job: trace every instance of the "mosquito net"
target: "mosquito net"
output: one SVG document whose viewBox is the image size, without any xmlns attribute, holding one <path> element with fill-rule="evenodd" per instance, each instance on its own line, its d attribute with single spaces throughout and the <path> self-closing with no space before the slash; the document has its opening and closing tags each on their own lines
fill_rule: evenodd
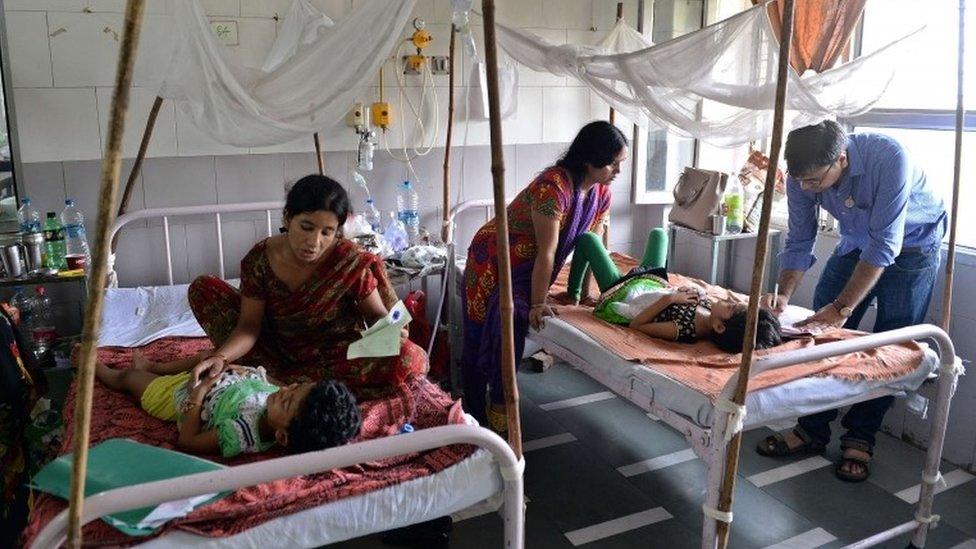
<svg viewBox="0 0 976 549">
<path fill-rule="evenodd" d="M 210 23 L 198 0 L 176 0 L 174 6 L 174 57 L 158 95 L 173 101 L 204 132 L 221 143 L 244 147 L 281 144 L 325 129 L 340 121 L 355 100 L 374 79 L 379 68 L 400 37 L 414 5 L 414 1 L 365 0 L 357 3 L 349 15 L 335 24 L 305 0 L 296 0 L 261 68 L 243 66 L 214 36 Z"/>
<path fill-rule="evenodd" d="M 759 5 L 730 18 L 674 40 L 628 53 L 606 54 L 597 46 L 570 45 L 556 46 L 527 31 L 498 24 L 498 44 L 514 59 L 532 69 L 575 78 L 594 90 L 619 112 L 641 126 L 660 128 L 695 137 L 720 146 L 732 146 L 768 136 L 771 131 L 779 44 L 771 29 L 764 5 Z M 787 126 L 794 127 L 815 123 L 826 118 L 852 116 L 865 112 L 881 97 L 892 77 L 902 48 L 914 32 L 869 55 L 821 73 L 789 74 Z"/>
</svg>

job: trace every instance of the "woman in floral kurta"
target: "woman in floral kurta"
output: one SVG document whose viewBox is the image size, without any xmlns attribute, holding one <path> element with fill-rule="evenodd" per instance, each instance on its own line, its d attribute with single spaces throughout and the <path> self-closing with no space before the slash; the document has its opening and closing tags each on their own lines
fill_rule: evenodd
<svg viewBox="0 0 976 549">
<path fill-rule="evenodd" d="M 605 121 L 595 121 L 583 127 L 561 160 L 538 175 L 512 202 L 507 209 L 514 309 L 515 357 L 521 357 L 529 327 L 539 328 L 542 317 L 547 314 L 546 299 L 548 290 L 572 250 L 578 235 L 588 231 L 602 233 L 610 203 L 610 184 L 627 155 L 627 139 L 618 128 Z M 501 320 L 499 314 L 499 283 L 497 259 L 497 227 L 493 218 L 477 232 L 469 248 L 464 277 L 464 344 L 462 356 L 465 407 L 471 414 L 497 431 L 506 430 L 506 420 L 500 370 L 501 350 Z M 490 404 L 485 398 L 490 390 Z"/>
<path fill-rule="evenodd" d="M 349 211 L 348 195 L 336 181 L 315 174 L 298 181 L 289 193 L 285 214 L 286 233 L 258 242 L 241 262 L 241 292 L 215 277 L 200 277 L 190 286 L 189 299 L 195 315 L 217 350 L 194 369 L 195 376 L 221 371 L 230 362 L 264 366 L 275 378 L 291 381 L 311 381 L 329 377 L 343 381 L 358 398 L 371 398 L 391 392 L 397 385 L 425 372 L 428 365 L 425 352 L 404 338 L 399 356 L 374 358 L 346 359 L 348 345 L 361 337 L 359 331 L 389 311 L 396 299 L 380 259 L 337 234 Z"/>
</svg>

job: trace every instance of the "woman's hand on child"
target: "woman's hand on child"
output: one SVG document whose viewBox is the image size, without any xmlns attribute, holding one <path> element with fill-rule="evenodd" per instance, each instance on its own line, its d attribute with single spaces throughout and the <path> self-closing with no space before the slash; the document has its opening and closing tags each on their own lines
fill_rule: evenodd
<svg viewBox="0 0 976 549">
<path fill-rule="evenodd" d="M 212 356 L 203 360 L 195 366 L 191 371 L 191 379 L 194 386 L 199 385 L 201 381 L 207 378 L 216 379 L 228 366 L 225 360 L 219 356 Z"/>
<path fill-rule="evenodd" d="M 782 314 L 786 310 L 789 300 L 786 295 L 769 293 L 763 296 L 761 303 L 761 306 L 769 310 L 777 316 Z"/>
</svg>

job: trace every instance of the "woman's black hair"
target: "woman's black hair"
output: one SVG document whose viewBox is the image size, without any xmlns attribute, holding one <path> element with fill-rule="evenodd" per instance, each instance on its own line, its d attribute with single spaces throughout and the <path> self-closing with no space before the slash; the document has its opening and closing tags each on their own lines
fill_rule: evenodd
<svg viewBox="0 0 976 549">
<path fill-rule="evenodd" d="M 351 211 L 351 206 L 348 194 L 340 183 L 324 175 L 312 174 L 301 178 L 288 190 L 285 207 L 285 215 L 291 217 L 303 213 L 325 210 L 334 213 L 338 219 L 339 226 L 342 227 Z"/>
<path fill-rule="evenodd" d="M 290 453 L 302 453 L 326 449 L 344 444 L 359 433 L 362 421 L 354 396 L 344 384 L 335 380 L 324 380 L 315 384 L 288 427 L 288 443 L 287 448 Z"/>
<path fill-rule="evenodd" d="M 735 312 L 725 323 L 725 330 L 721 333 L 715 332 L 711 335 L 713 342 L 723 351 L 731 354 L 740 353 L 742 350 L 745 334 L 747 311 L 743 309 Z M 756 342 L 755 349 L 764 349 L 776 346 L 782 343 L 780 322 L 776 316 L 766 309 L 760 309 L 756 335 Z"/>
<path fill-rule="evenodd" d="M 608 121 L 598 120 L 589 123 L 582 127 L 563 156 L 555 164 L 569 171 L 575 182 L 579 184 L 586 172 L 586 164 L 599 169 L 614 163 L 621 150 L 628 146 L 628 140 L 621 130 Z"/>
<path fill-rule="evenodd" d="M 791 175 L 803 177 L 820 168 L 833 164 L 847 148 L 847 134 L 841 125 L 831 120 L 825 120 L 817 124 L 795 129 L 788 134 L 785 146 L 784 157 L 787 164 L 787 170 Z"/>
</svg>

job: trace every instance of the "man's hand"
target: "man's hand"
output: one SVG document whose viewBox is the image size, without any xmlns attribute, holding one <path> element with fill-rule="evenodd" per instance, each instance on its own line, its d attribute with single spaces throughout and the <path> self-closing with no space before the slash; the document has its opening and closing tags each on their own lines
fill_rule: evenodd
<svg viewBox="0 0 976 549">
<path fill-rule="evenodd" d="M 796 327 L 801 327 L 809 329 L 813 331 L 842 327 L 846 322 L 847 318 L 842 316 L 834 304 L 830 303 L 821 308 L 813 315 L 795 324 Z"/>
</svg>

